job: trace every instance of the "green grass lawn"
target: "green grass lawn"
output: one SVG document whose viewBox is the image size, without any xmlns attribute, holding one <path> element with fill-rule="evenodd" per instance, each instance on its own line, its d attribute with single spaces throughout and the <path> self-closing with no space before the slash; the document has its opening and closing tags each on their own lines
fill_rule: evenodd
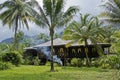
<svg viewBox="0 0 120 80">
<path fill-rule="evenodd" d="M 12 69 L 1 71 L 0 72 L 0 80 L 119 80 L 117 79 L 116 78 L 116 70 L 109 70 L 97 68 L 92 68 L 94 67 L 90 68 L 82 67 L 83 68 L 71 67 L 63 67 L 65 68 L 60 67 L 56 67 L 54 68 L 58 71 L 56 72 L 49 72 L 50 67 L 48 66 L 22 66 L 18 67 L 15 67 Z"/>
</svg>

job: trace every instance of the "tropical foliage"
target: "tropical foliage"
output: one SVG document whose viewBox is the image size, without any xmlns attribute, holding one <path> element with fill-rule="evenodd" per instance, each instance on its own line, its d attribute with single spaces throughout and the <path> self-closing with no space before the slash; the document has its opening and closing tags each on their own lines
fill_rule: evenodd
<svg viewBox="0 0 120 80">
<path fill-rule="evenodd" d="M 33 40 L 27 39 L 24 40 L 23 43 L 18 43 L 24 38 L 24 34 L 20 29 L 25 26 L 28 30 L 29 28 L 28 21 L 33 21 L 38 25 L 43 28 L 48 28 L 50 36 L 47 35 L 42 33 L 37 36 L 37 40 L 42 40 L 46 41 L 51 40 L 51 71 L 54 71 L 53 56 L 53 39 L 60 37 L 62 36 L 55 33 L 57 29 L 55 28 L 62 28 L 68 25 L 68 26 L 65 30 L 64 35 L 63 33 L 63 38 L 67 40 L 71 40 L 70 44 L 67 45 L 68 48 L 72 43 L 76 42 L 80 43 L 78 44 L 84 43 L 85 47 L 86 61 L 87 66 L 91 65 L 88 55 L 88 45 L 93 43 L 98 50 L 98 52 L 102 50 L 101 49 L 98 45 L 97 47 L 97 42 L 101 42 L 110 43 L 112 44 L 111 50 L 113 54 L 114 55 L 109 55 L 102 57 L 97 60 L 94 60 L 94 65 L 98 67 L 99 66 L 103 68 L 109 68 L 120 69 L 120 31 L 116 29 L 113 28 L 113 25 L 110 27 L 109 25 L 102 27 L 103 23 L 99 21 L 99 19 L 88 14 L 83 15 L 83 14 L 77 15 L 79 16 L 76 22 L 71 20 L 74 19 L 74 16 L 79 9 L 77 7 L 73 6 L 72 6 L 67 9 L 65 9 L 65 0 L 43 0 L 43 6 L 39 5 L 37 1 L 35 0 L 8 0 L 1 4 L 0 5 L 0 9 L 1 13 L 0 14 L 0 18 L 2 21 L 3 25 L 8 25 L 10 29 L 14 29 L 14 44 L 0 44 L 0 70 L 9 69 L 14 65 L 19 66 L 22 62 L 22 58 L 24 50 L 25 47 L 29 47 L 34 45 L 35 43 L 31 41 Z M 100 17 L 111 24 L 112 22 L 112 24 L 120 23 L 120 1 L 118 0 L 109 0 L 101 7 L 105 8 L 105 11 L 100 14 Z M 32 64 L 37 65 L 41 64 L 39 57 L 31 57 L 29 61 L 29 56 L 28 59 L 24 60 L 24 64 L 34 63 Z M 82 63 L 82 60 L 77 58 L 73 58 L 70 65 L 79 67 L 84 66 L 84 60 Z"/>
<path fill-rule="evenodd" d="M 108 43 L 114 43 L 115 39 L 113 35 L 114 35 L 114 33 L 118 30 L 110 26 L 104 26 L 103 29 L 104 36 L 103 37 L 103 42 Z"/>
<path fill-rule="evenodd" d="M 99 15 L 103 18 L 103 19 L 111 24 L 112 23 L 114 27 L 116 24 L 116 23 L 120 23 L 120 14 L 119 16 L 120 12 L 120 0 L 109 0 L 104 4 L 100 6 L 102 7 L 106 10 L 104 11 Z M 118 24 L 117 26 L 119 26 Z"/>
<path fill-rule="evenodd" d="M 1 56 L 2 56 L 2 61 L 5 62 L 10 62 L 14 65 L 19 66 L 20 63 L 21 65 L 22 61 L 22 57 L 19 53 L 14 51 L 14 52 L 3 53 Z"/>
<path fill-rule="evenodd" d="M 54 71 L 53 58 L 53 41 L 54 31 L 57 27 L 58 28 L 62 27 L 66 24 L 73 18 L 73 14 L 74 14 L 79 10 L 74 6 L 69 7 L 65 12 L 64 10 L 65 0 L 48 0 L 50 1 L 46 0 L 43 0 L 43 9 L 42 7 L 38 5 L 38 7 L 39 11 L 41 12 L 36 15 L 37 21 L 35 22 L 39 25 L 43 27 L 45 27 L 49 28 L 51 40 L 51 71 Z"/>
<path fill-rule="evenodd" d="M 101 28 L 102 24 L 102 23 L 98 21 L 99 20 L 95 17 L 92 17 L 88 14 L 84 15 L 80 14 L 80 22 L 74 21 L 71 23 L 65 31 L 63 35 L 63 38 L 67 40 L 72 40 L 71 43 L 76 43 L 77 41 L 80 45 L 83 41 L 84 43 L 86 48 L 85 49 L 86 53 L 85 51 L 86 55 L 86 60 L 87 58 L 86 63 L 89 67 L 90 66 L 90 62 L 88 56 L 88 45 L 92 43 L 89 42 L 91 42 L 96 45 L 96 43 L 100 41 L 101 40 L 100 38 L 102 34 L 101 32 L 102 30 L 102 26 Z"/>
<path fill-rule="evenodd" d="M 45 41 L 45 42 L 50 40 L 50 36 L 48 36 L 48 35 L 44 33 L 39 33 L 41 34 L 38 34 L 36 39 L 38 40 L 42 40 Z M 62 36 L 59 34 L 55 33 L 53 37 L 53 39 L 60 38 Z"/>
<path fill-rule="evenodd" d="M 10 69 L 14 66 L 10 63 L 6 62 L 1 62 L 0 60 L 0 70 L 3 70 Z"/>
<path fill-rule="evenodd" d="M 24 26 L 24 24 L 27 28 L 28 29 L 29 28 L 28 24 L 28 20 L 34 20 L 33 16 L 32 12 L 33 14 L 33 8 L 31 8 L 30 4 L 31 3 L 26 1 L 28 0 L 11 0 L 7 1 L 3 2 L 5 3 L 0 4 L 0 10 L 3 10 L 3 11 L 4 12 L 0 13 L 0 18 L 2 21 L 3 25 L 7 24 L 9 27 L 10 28 L 14 29 L 14 46 L 13 44 L 14 49 L 17 49 L 18 48 L 17 35 L 18 29 Z M 6 9 L 4 10 L 2 9 Z"/>
<path fill-rule="evenodd" d="M 84 66 L 83 65 L 83 61 L 81 59 L 77 58 L 73 58 L 71 61 L 71 66 L 78 67 Z"/>
<path fill-rule="evenodd" d="M 44 40 L 45 42 L 50 40 L 49 36 L 43 33 L 39 33 L 41 34 L 37 35 L 37 40 Z"/>
</svg>

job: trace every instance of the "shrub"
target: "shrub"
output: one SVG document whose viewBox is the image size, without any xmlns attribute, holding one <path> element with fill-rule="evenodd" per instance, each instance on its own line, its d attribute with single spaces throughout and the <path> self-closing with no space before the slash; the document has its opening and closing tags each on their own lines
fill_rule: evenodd
<svg viewBox="0 0 120 80">
<path fill-rule="evenodd" d="M 33 61 L 33 65 L 39 65 L 40 63 L 40 59 L 38 57 L 34 57 Z"/>
<path fill-rule="evenodd" d="M 77 66 L 78 60 L 77 58 L 73 58 L 71 62 L 71 65 L 75 67 Z"/>
<path fill-rule="evenodd" d="M 5 62 L 11 62 L 12 64 L 17 66 L 22 63 L 22 56 L 17 52 L 10 52 L 2 54 L 2 61 Z"/>
<path fill-rule="evenodd" d="M 73 58 L 71 62 L 71 65 L 75 67 L 81 67 L 83 63 L 82 64 L 82 60 L 77 58 Z"/>
<path fill-rule="evenodd" d="M 30 56 L 28 56 L 24 58 L 23 63 L 25 65 L 33 65 L 32 60 Z"/>
<path fill-rule="evenodd" d="M 44 64 L 45 66 L 45 63 L 40 62 L 43 61 L 36 56 L 37 57 L 29 56 L 28 56 L 24 58 L 24 63 L 22 64 L 27 65 L 43 65 Z"/>
<path fill-rule="evenodd" d="M 99 63 L 101 68 L 105 69 L 110 68 L 109 62 L 109 58 L 108 60 L 107 56 L 105 56 L 101 58 Z"/>
<path fill-rule="evenodd" d="M 8 62 L 1 62 L 0 60 L 0 70 L 3 70 L 10 69 L 14 66 L 10 63 Z"/>
<path fill-rule="evenodd" d="M 109 59 L 109 65 L 112 67 L 110 68 L 120 69 L 120 64 L 118 56 L 112 56 L 108 57 Z"/>
<path fill-rule="evenodd" d="M 101 58 L 100 62 L 100 66 L 103 68 L 107 68 L 120 69 L 120 66 L 119 57 L 115 55 L 109 55 L 107 56 L 103 57 L 105 58 Z"/>
<path fill-rule="evenodd" d="M 45 65 L 48 66 L 52 65 L 51 64 L 50 60 L 49 62 L 48 60 Z"/>
<path fill-rule="evenodd" d="M 84 64 L 83 63 L 81 59 L 78 59 L 78 67 L 80 67 Z"/>
<path fill-rule="evenodd" d="M 95 67 L 99 67 L 100 66 L 99 61 L 101 60 L 97 59 L 95 59 L 92 61 L 92 65 Z"/>
</svg>

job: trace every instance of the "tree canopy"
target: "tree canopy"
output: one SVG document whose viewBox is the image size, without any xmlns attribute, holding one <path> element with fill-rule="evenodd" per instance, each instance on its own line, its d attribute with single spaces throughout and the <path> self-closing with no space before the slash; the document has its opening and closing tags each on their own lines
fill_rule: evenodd
<svg viewBox="0 0 120 80">
<path fill-rule="evenodd" d="M 11 27 L 14 31 L 14 49 L 17 49 L 18 45 L 17 44 L 17 35 L 16 35 L 19 28 L 24 27 L 24 24 L 28 30 L 29 28 L 28 23 L 28 19 L 29 21 L 33 20 L 34 22 L 34 19 L 33 14 L 34 10 L 30 5 L 31 2 L 29 2 L 26 0 L 9 0 L 7 1 L 3 2 L 5 3 L 0 4 L 0 10 L 3 10 L 3 11 L 4 12 L 0 13 L 0 18 L 2 21 L 3 25 L 7 24 L 9 27 L 10 29 Z M 4 10 L 2 9 L 6 9 Z"/>
<path fill-rule="evenodd" d="M 104 20 L 108 22 L 111 24 L 112 22 L 113 26 L 118 26 L 117 24 L 119 24 L 120 23 L 120 15 L 119 14 L 120 14 L 120 0 L 108 0 L 105 4 L 101 5 L 101 7 L 102 7 L 105 9 L 102 13 L 101 12 L 99 16 L 103 18 L 103 20 Z M 116 23 L 118 23 L 116 24 Z"/>
</svg>

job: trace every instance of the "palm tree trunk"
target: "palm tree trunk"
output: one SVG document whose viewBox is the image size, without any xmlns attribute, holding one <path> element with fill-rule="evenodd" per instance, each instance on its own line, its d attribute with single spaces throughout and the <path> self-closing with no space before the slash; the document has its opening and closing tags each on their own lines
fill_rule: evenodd
<svg viewBox="0 0 120 80">
<path fill-rule="evenodd" d="M 17 15 L 15 23 L 15 27 L 14 40 L 13 45 L 13 49 L 17 50 L 18 49 L 18 45 L 16 44 L 18 44 L 17 40 L 17 36 L 18 24 L 18 17 Z"/>
<path fill-rule="evenodd" d="M 54 67 L 53 56 L 53 51 L 54 53 L 53 48 L 53 39 L 54 31 L 52 30 L 50 30 L 51 42 L 51 67 L 50 71 L 54 71 Z"/>
<path fill-rule="evenodd" d="M 13 49 L 17 50 L 17 30 L 15 26 L 14 38 Z"/>
<path fill-rule="evenodd" d="M 89 67 L 90 67 L 90 63 L 88 55 L 88 46 L 87 39 L 85 39 L 85 48 L 86 60 L 86 66 Z"/>
</svg>

